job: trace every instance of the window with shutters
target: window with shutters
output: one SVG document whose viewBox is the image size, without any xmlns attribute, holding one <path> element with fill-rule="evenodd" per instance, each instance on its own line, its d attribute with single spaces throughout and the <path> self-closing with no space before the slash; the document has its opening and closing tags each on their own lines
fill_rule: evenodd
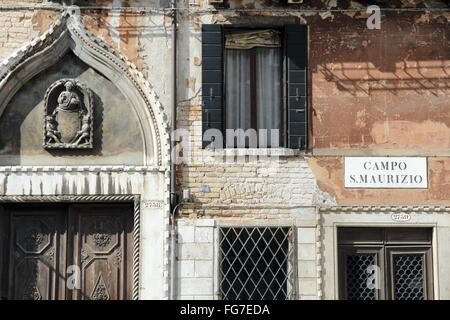
<svg viewBox="0 0 450 320">
<path fill-rule="evenodd" d="M 370 228 L 346 227 L 338 229 L 339 263 L 339 283 L 340 299 L 351 300 L 426 300 L 433 299 L 431 234 L 431 229 L 419 228 Z"/>
<path fill-rule="evenodd" d="M 282 126 L 282 99 L 283 95 L 282 88 L 282 59 L 281 36 L 278 30 L 233 30 L 225 33 L 225 118 L 226 147 L 254 147 L 261 146 L 278 147 L 282 139 L 280 135 Z M 234 133 L 232 136 L 226 133 Z"/>
<path fill-rule="evenodd" d="M 239 29 L 217 25 L 202 25 L 202 71 L 203 82 L 202 86 L 203 104 L 202 112 L 203 146 L 217 148 L 228 147 L 257 147 L 261 148 L 272 147 L 306 148 L 308 135 L 307 88 L 307 30 L 305 25 L 287 25 L 283 28 L 247 29 Z"/>
</svg>

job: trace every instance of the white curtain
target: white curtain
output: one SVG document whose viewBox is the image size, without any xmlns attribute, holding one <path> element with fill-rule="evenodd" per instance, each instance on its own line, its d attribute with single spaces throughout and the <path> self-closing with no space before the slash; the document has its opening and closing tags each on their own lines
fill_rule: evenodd
<svg viewBox="0 0 450 320">
<path fill-rule="evenodd" d="M 226 56 L 226 128 L 248 130 L 251 126 L 251 115 L 250 113 L 251 107 L 250 60 L 250 50 L 242 50 L 226 49 Z"/>
<path fill-rule="evenodd" d="M 277 48 L 264 48 L 260 47 L 256 49 L 256 89 L 257 111 L 257 129 L 278 129 L 280 128 L 281 80 L 281 51 Z M 268 131 L 268 135 L 270 136 L 270 131 Z"/>
<path fill-rule="evenodd" d="M 226 56 L 225 60 L 226 70 L 226 129 L 241 129 L 245 131 L 252 127 L 251 119 L 256 117 L 256 128 L 258 136 L 264 135 L 266 141 L 258 141 L 262 147 L 279 146 L 279 139 L 276 132 L 270 131 L 273 129 L 281 129 L 281 77 L 282 73 L 281 56 L 281 48 L 257 47 L 250 50 L 242 49 L 226 49 Z M 256 104 L 256 115 L 251 115 L 252 99 L 252 85 L 256 90 L 256 96 L 254 97 Z M 253 60 L 255 70 L 254 79 L 252 80 L 252 72 L 251 68 Z M 267 129 L 266 134 L 261 133 L 260 129 Z M 254 81 L 253 86 L 251 81 Z"/>
</svg>

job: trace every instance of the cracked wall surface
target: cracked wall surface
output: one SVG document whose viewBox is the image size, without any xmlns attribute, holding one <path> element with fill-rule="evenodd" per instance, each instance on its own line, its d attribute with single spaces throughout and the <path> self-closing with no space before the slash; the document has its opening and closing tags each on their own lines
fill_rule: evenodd
<svg viewBox="0 0 450 320">
<path fill-rule="evenodd" d="M 367 14 L 363 9 L 377 1 L 309 1 L 302 5 L 288 5 L 270 1 L 233 1 L 226 4 L 225 8 L 246 9 L 271 8 L 279 11 L 178 11 L 178 127 L 188 131 L 189 151 L 193 159 L 177 168 L 179 188 L 191 188 L 194 199 L 202 204 L 254 205 L 261 202 L 270 205 L 314 205 L 318 203 L 359 204 L 448 204 L 450 131 L 449 92 L 450 53 L 448 49 L 448 27 L 449 13 L 440 11 L 394 12 L 382 12 L 381 30 L 367 30 L 366 25 Z M 201 23 L 214 23 L 269 26 L 291 23 L 307 23 L 310 27 L 310 44 L 309 61 L 311 122 L 310 129 L 311 153 L 302 158 L 295 156 L 281 157 L 279 168 L 267 175 L 262 173 L 265 163 L 206 166 L 196 159 L 208 156 L 208 152 L 201 149 Z M 82 9 L 83 22 L 87 29 L 114 47 L 132 61 L 155 89 L 169 117 L 171 96 L 171 17 L 169 11 L 117 10 Z M 347 150 L 355 150 L 364 155 L 388 155 L 391 151 L 399 155 L 428 155 L 430 188 L 426 190 L 351 190 L 343 188 L 343 156 Z M 0 24 L 6 32 L 0 33 L 0 58 L 4 59 L 18 48 L 40 35 L 55 21 L 59 13 L 53 10 L 1 10 Z M 134 0 L 130 1 L 99 0 L 95 1 L 76 1 L 79 5 L 113 7 L 168 5 L 157 1 Z M 443 1 L 403 1 L 389 1 L 385 6 L 411 8 L 443 8 Z M 62 1 L 17 1 L 1 0 L 3 6 L 14 5 L 59 6 Z M 331 12 L 291 11 L 288 9 L 332 9 L 361 8 L 355 12 Z M 190 1 L 190 8 L 199 10 L 214 8 L 204 0 Z M 272 180 L 284 185 L 278 190 L 268 188 Z M 201 185 L 209 185 L 211 192 L 200 192 Z M 241 191 L 240 184 L 250 184 L 250 190 Z M 187 1 L 178 1 L 179 7 L 188 8 Z M 283 196 L 276 195 L 282 189 Z"/>
</svg>

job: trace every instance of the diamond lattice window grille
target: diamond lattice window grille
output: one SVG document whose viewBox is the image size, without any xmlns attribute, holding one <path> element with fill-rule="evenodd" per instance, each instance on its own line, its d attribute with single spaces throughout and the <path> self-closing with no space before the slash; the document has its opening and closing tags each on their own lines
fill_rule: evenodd
<svg viewBox="0 0 450 320">
<path fill-rule="evenodd" d="M 286 300 L 295 298 L 295 269 L 296 271 L 294 236 L 293 229 L 289 227 L 222 227 L 220 231 L 220 290 L 223 300 Z"/>
</svg>

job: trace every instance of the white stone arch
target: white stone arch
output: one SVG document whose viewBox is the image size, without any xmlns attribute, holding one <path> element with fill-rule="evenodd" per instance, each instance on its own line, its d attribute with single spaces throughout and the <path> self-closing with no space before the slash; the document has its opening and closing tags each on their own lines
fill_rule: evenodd
<svg viewBox="0 0 450 320">
<path fill-rule="evenodd" d="M 143 76 L 127 58 L 85 29 L 80 20 L 80 12 L 78 7 L 72 6 L 63 11 L 58 20 L 41 36 L 21 48 L 0 64 L 0 117 L 7 105 L 21 87 L 33 77 L 51 66 L 70 50 L 82 61 L 102 74 L 115 85 L 125 97 L 134 110 L 142 131 L 144 156 L 143 162 L 145 166 L 169 166 L 170 147 L 167 118 L 155 92 Z"/>
</svg>

